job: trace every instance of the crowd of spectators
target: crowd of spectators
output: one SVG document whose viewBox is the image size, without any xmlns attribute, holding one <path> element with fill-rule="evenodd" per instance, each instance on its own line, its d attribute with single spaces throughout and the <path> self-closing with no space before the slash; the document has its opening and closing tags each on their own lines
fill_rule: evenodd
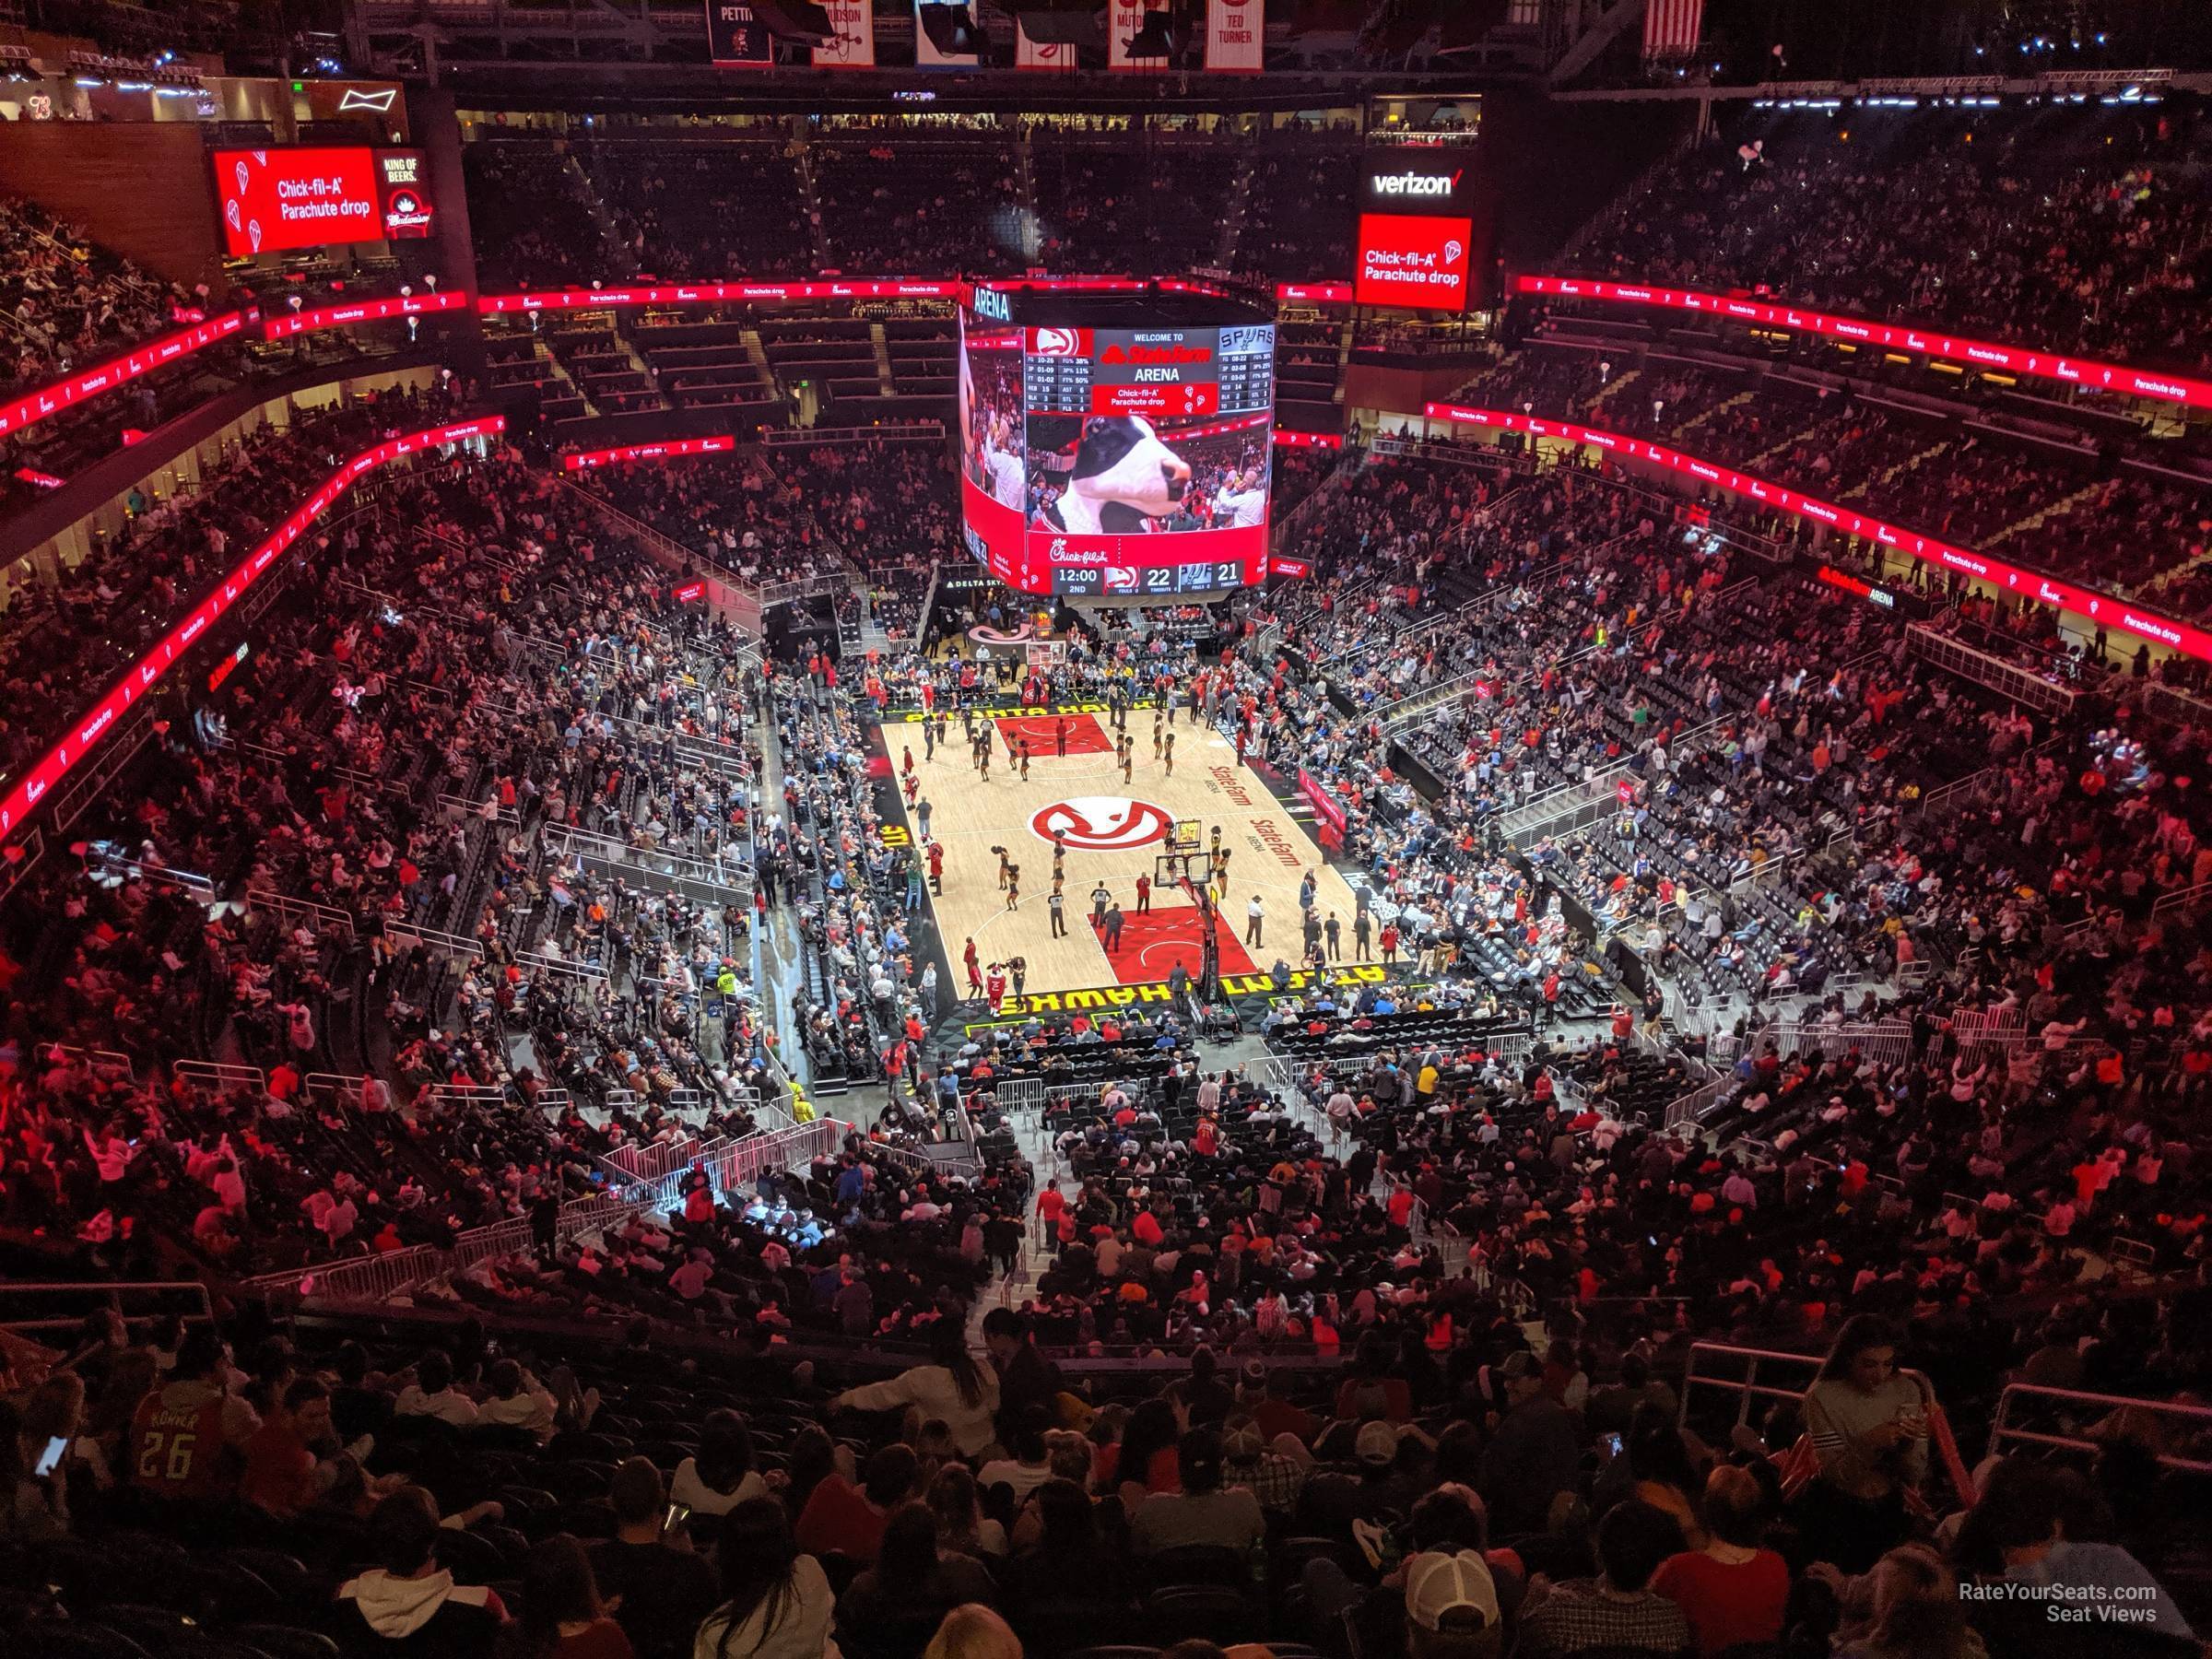
<svg viewBox="0 0 2212 1659">
<path fill-rule="evenodd" d="M 1846 122 L 1824 114 L 1752 112 L 1690 149 L 1618 201 L 1580 241 L 1571 264 L 1577 273 L 1728 291 L 1752 291 L 1880 318 L 1950 325 L 2005 341 L 2194 371 L 2211 365 L 2192 318 L 2200 301 L 2212 230 L 2199 189 L 2206 132 L 2201 101 L 2180 97 L 2145 105 L 2030 101 L 1998 109 L 1861 110 Z"/>
<path fill-rule="evenodd" d="M 1478 406 L 1564 418 L 1665 442 L 1971 547 L 1987 548 L 2150 604 L 2150 595 L 2191 616 L 2201 603 L 2194 568 L 2206 550 L 2207 493 L 2178 475 L 2121 471 L 2094 451 L 2060 450 L 1986 419 L 1968 431 L 1953 418 L 1880 398 L 1759 375 L 1749 363 L 1738 372 L 1605 346 L 1539 340 L 1482 370 L 1462 391 L 1462 399 Z"/>
<path fill-rule="evenodd" d="M 9 397 L 31 391 L 121 352 L 138 341 L 182 326 L 181 311 L 206 308 L 206 299 L 138 270 L 130 261 L 89 243 L 71 227 L 28 201 L 0 200 L 0 258 L 6 265 L 0 278 L 0 308 L 6 315 L 6 374 L 0 387 Z"/>
<path fill-rule="evenodd" d="M 296 643 L 252 652 L 200 720 L 159 734 L 129 801 L 101 807 L 73 858 L 33 872 L 9 946 L 23 965 L 7 1023 L 22 1047 L 8 1207 L 58 1253 L 126 1248 L 137 1229 L 169 1223 L 206 1259 L 274 1265 L 435 1241 L 595 1183 L 595 1156 L 631 1142 L 748 1133 L 772 1043 L 751 990 L 750 904 L 698 878 L 750 859 L 756 767 L 738 717 L 749 699 L 735 644 L 600 534 L 578 498 L 513 462 L 423 464 L 396 482 L 384 516 L 312 541 L 319 578 L 288 596 L 302 618 Z M 120 1054 L 120 1068 L 51 1059 L 54 1041 Z M 208 1053 L 234 1068 L 166 1075 Z"/>
<path fill-rule="evenodd" d="M 526 287 L 643 275 L 672 281 L 748 275 L 1012 273 L 1042 264 L 1057 270 L 1171 274 L 1219 262 L 1232 220 L 1235 267 L 1275 280 L 1339 279 L 1350 269 L 1360 149 L 1353 135 L 1307 135 L 1287 148 L 1258 135 L 1121 127 L 1095 131 L 1074 122 L 1039 124 L 1029 136 L 1030 200 L 1016 141 L 1004 129 L 814 132 L 804 161 L 789 141 L 751 136 L 590 140 L 566 145 L 507 135 L 465 146 L 473 228 L 487 271 Z"/>
<path fill-rule="evenodd" d="M 316 408 L 292 408 L 287 421 L 263 424 L 231 445 L 196 489 L 156 499 L 134 488 L 124 525 L 113 535 L 98 535 L 86 558 L 55 570 L 53 579 L 13 585 L 0 612 L 0 672 L 17 690 L 0 719 L 0 775 L 11 776 L 38 756 L 122 669 L 168 629 L 343 461 L 385 437 L 449 419 L 465 394 L 453 382 L 442 381 Z"/>
</svg>

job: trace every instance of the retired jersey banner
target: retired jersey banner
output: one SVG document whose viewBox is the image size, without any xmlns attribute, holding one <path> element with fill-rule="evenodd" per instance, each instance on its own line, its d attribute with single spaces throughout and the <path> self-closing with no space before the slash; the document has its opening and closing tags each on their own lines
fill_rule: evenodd
<svg viewBox="0 0 2212 1659">
<path fill-rule="evenodd" d="M 706 0 L 711 60 L 718 67 L 772 67 L 774 63 L 773 39 L 767 23 L 747 0 Z"/>
<path fill-rule="evenodd" d="M 1209 73 L 1261 73 L 1264 67 L 1265 0 L 1208 0 L 1205 68 Z"/>
<path fill-rule="evenodd" d="M 1167 59 L 1132 59 L 1128 47 L 1144 28 L 1147 12 L 1147 0 L 1108 0 L 1108 63 L 1110 70 L 1120 72 L 1166 69 Z"/>
<path fill-rule="evenodd" d="M 1016 13 L 1017 51 L 1016 66 L 1024 70 L 1072 72 L 1077 68 L 1077 48 L 1070 42 L 1039 42 L 1032 40 L 1022 24 L 1021 14 Z"/>
<path fill-rule="evenodd" d="M 914 29 L 916 65 L 923 67 L 976 68 L 981 65 L 980 52 L 962 53 L 947 51 L 929 37 L 926 19 L 934 10 L 943 19 L 956 10 L 964 18 L 967 14 L 965 7 L 933 6 L 924 0 L 914 0 Z"/>
<path fill-rule="evenodd" d="M 1642 52 L 1645 58 L 1669 58 L 1694 54 L 1699 47 L 1701 31 L 1703 0 L 1648 0 L 1644 19 Z"/>
<path fill-rule="evenodd" d="M 812 47 L 812 63 L 814 67 L 841 69 L 873 68 L 876 61 L 871 0 L 821 0 L 832 31 L 830 40 Z"/>
</svg>

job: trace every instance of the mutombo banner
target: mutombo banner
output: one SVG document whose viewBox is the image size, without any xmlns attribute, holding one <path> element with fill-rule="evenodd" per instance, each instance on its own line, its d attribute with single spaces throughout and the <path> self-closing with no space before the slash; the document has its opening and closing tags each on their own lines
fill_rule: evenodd
<svg viewBox="0 0 2212 1659">
<path fill-rule="evenodd" d="M 1128 47 L 1144 29 L 1147 6 L 1147 0 L 1109 0 L 1107 21 L 1109 69 L 1114 71 L 1162 70 L 1168 66 L 1165 59 L 1144 59 L 1132 57 Z"/>
<path fill-rule="evenodd" d="M 1264 64 L 1265 0 L 1208 0 L 1205 66 L 1208 73 L 1261 73 Z"/>
<path fill-rule="evenodd" d="M 874 67 L 875 64 L 875 45 L 871 0 L 821 0 L 832 31 L 830 40 L 812 47 L 812 61 L 814 67 L 844 69 Z"/>
</svg>

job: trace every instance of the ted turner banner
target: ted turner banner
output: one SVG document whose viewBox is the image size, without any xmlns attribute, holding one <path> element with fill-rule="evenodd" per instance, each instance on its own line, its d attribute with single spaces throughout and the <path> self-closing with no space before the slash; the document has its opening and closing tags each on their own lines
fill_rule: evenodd
<svg viewBox="0 0 2212 1659">
<path fill-rule="evenodd" d="M 1261 73 L 1264 67 L 1265 0 L 1208 0 L 1205 68 L 1209 73 Z"/>
</svg>

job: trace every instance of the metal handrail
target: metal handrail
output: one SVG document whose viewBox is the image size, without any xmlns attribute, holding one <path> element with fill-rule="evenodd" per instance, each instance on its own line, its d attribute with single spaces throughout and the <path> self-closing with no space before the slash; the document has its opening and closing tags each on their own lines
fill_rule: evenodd
<svg viewBox="0 0 2212 1659">
<path fill-rule="evenodd" d="M 2016 1404 L 2032 1399 L 2088 1407 L 2103 1417 L 2127 1412 L 2171 1419 L 2195 1436 L 2212 1430 L 2212 1406 L 2171 1400 L 2154 1400 L 2014 1382 L 2003 1389 L 1991 1427 L 1986 1454 L 1998 1455 L 2008 1443 L 2093 1453 L 2100 1451 L 2101 1442 L 2077 1435 L 2055 1433 L 2016 1427 L 2010 1422 Z M 2157 1460 L 2165 1468 L 2202 1475 L 2212 1474 L 2212 1461 L 2158 1452 Z"/>
<path fill-rule="evenodd" d="M 1678 1427 L 1688 1427 L 1692 1388 L 1702 1385 L 1733 1392 L 1738 1395 L 1736 1425 L 1747 1425 L 1753 1397 L 1802 1401 L 1806 1390 L 1759 1382 L 1759 1373 L 1761 1364 L 1811 1368 L 1816 1373 L 1824 1361 L 1824 1356 L 1699 1342 L 1692 1345 L 1687 1360 L 1677 1415 Z M 1744 1374 L 1737 1378 L 1699 1373 L 1698 1364 L 1700 1354 L 1712 1358 L 1724 1358 L 1744 1361 Z"/>
<path fill-rule="evenodd" d="M 148 1324 L 175 1312 L 172 1308 L 140 1313 L 124 1312 L 123 1302 L 125 1292 L 149 1292 L 164 1295 L 181 1294 L 197 1305 L 181 1317 L 212 1324 L 215 1316 L 207 1286 L 198 1281 L 13 1281 L 0 1287 L 0 1306 L 18 1297 L 87 1297 L 103 1302 L 124 1319 L 126 1326 Z M 19 1333 L 76 1328 L 84 1323 L 85 1311 L 74 1314 L 0 1319 L 0 1330 Z"/>
</svg>

